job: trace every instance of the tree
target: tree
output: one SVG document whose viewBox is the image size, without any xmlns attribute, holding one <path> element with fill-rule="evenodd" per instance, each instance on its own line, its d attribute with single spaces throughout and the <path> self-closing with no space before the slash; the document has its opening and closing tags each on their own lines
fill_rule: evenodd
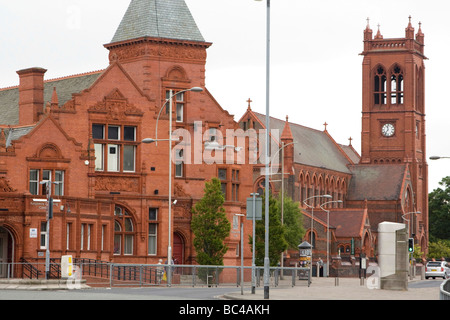
<svg viewBox="0 0 450 320">
<path fill-rule="evenodd" d="M 301 242 L 305 232 L 302 221 L 303 216 L 299 207 L 299 204 L 288 197 L 284 198 L 283 219 L 283 225 L 281 222 L 281 200 L 273 197 L 271 193 L 269 196 L 269 254 L 270 266 L 276 266 L 279 262 L 281 253 L 287 249 L 296 249 Z M 256 221 L 255 232 L 255 264 L 261 266 L 264 264 L 265 250 L 265 194 L 263 194 L 262 199 L 263 204 L 262 209 L 262 220 Z M 253 237 L 249 236 L 249 244 L 253 243 Z"/>
<path fill-rule="evenodd" d="M 302 241 L 305 231 L 303 227 L 303 216 L 300 209 L 298 202 L 294 202 L 290 197 L 284 197 L 283 220 L 285 228 L 285 239 L 288 244 L 288 249 L 293 249 L 297 250 L 299 245 Z M 278 201 L 281 213 L 281 199 Z"/>
<path fill-rule="evenodd" d="M 450 241 L 439 240 L 436 242 L 432 242 L 429 244 L 428 253 L 428 258 L 436 258 L 434 259 L 439 260 L 443 257 L 450 257 Z"/>
<path fill-rule="evenodd" d="M 271 266 L 276 266 L 279 261 L 281 253 L 288 248 L 288 243 L 286 240 L 286 227 L 281 224 L 281 213 L 279 201 L 270 194 L 269 197 L 269 258 Z M 256 221 L 255 230 L 255 263 L 258 267 L 264 265 L 265 251 L 265 194 L 262 197 L 262 220 Z M 250 236 L 249 243 L 252 244 L 254 239 Z"/>
<path fill-rule="evenodd" d="M 206 182 L 203 197 L 194 207 L 192 211 L 191 229 L 192 229 L 194 236 L 193 244 L 197 254 L 197 262 L 201 265 L 223 265 L 223 258 L 229 248 L 224 241 L 229 235 L 231 229 L 231 225 L 227 218 L 223 207 L 224 199 L 219 179 L 213 178 L 210 183 Z"/>
<path fill-rule="evenodd" d="M 443 188 L 438 188 L 432 191 L 429 195 L 429 223 L 430 241 L 434 241 L 438 239 L 446 239 L 450 240 L 450 176 L 446 176 L 448 177 L 443 178 L 439 184 Z"/>
</svg>

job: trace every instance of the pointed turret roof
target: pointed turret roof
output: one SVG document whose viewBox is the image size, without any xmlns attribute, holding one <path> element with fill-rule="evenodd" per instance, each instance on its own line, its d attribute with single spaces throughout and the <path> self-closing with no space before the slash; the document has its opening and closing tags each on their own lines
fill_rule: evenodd
<svg viewBox="0 0 450 320">
<path fill-rule="evenodd" d="M 289 119 L 288 116 L 286 116 L 286 120 L 284 128 L 281 136 L 281 140 L 293 140 L 292 132 L 290 126 L 288 119 Z"/>
<path fill-rule="evenodd" d="M 161 38 L 190 41 L 205 42 L 205 41 L 196 24 L 184 0 L 132 0 L 111 42 L 112 43 L 120 42 L 145 37 Z"/>
</svg>

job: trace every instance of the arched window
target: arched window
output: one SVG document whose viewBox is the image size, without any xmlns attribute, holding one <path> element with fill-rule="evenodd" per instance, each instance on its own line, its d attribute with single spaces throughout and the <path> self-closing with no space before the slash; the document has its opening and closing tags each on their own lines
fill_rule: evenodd
<svg viewBox="0 0 450 320">
<path fill-rule="evenodd" d="M 312 246 L 312 248 L 315 248 L 316 246 L 316 233 L 314 232 L 312 232 L 312 234 L 310 229 L 308 233 L 307 233 L 305 241 L 310 242 Z"/>
<path fill-rule="evenodd" d="M 375 69 L 374 84 L 374 104 L 377 105 L 385 105 L 386 103 L 386 79 L 387 81 L 385 69 L 380 66 Z"/>
<path fill-rule="evenodd" d="M 122 207 L 116 206 L 114 214 L 115 215 L 114 234 L 114 255 L 132 255 L 134 246 L 135 230 L 133 221 L 132 217 L 128 211 Z"/>
<path fill-rule="evenodd" d="M 264 193 L 265 195 L 265 179 L 263 178 L 259 180 L 258 180 L 255 186 L 256 191 L 261 197 Z M 269 191 L 271 194 L 272 190 L 272 186 L 270 182 L 269 183 Z"/>
<path fill-rule="evenodd" d="M 403 104 L 403 99 L 404 95 L 403 90 L 403 73 L 400 67 L 396 65 L 393 69 L 392 71 L 391 78 L 391 104 Z"/>
</svg>

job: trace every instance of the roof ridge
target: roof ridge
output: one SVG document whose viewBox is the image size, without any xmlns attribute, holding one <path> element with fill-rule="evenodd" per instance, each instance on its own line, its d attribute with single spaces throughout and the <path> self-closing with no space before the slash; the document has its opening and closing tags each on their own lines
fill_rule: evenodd
<svg viewBox="0 0 450 320">
<path fill-rule="evenodd" d="M 0 88 L 0 91 L 4 91 L 18 88 L 20 86 L 18 85 L 13 85 L 15 86 L 10 86 L 2 88 Z"/>
<path fill-rule="evenodd" d="M 82 73 L 65 76 L 58 77 L 50 79 L 44 80 L 44 83 L 54 82 L 56 81 L 65 80 L 78 77 L 91 75 L 104 72 L 107 69 L 100 69 L 98 70 Z M 8 90 L 15 89 L 19 88 L 19 85 L 13 85 L 15 86 L 10 86 L 2 88 L 0 88 L 0 91 L 4 91 Z"/>
<path fill-rule="evenodd" d="M 62 80 L 84 76 L 91 75 L 104 72 L 107 69 L 101 69 L 97 70 L 83 73 L 75 74 L 66 76 L 58 77 L 50 79 L 44 80 L 44 83 L 52 82 Z"/>
<path fill-rule="evenodd" d="M 288 121 L 289 124 L 292 125 L 298 126 L 304 128 L 316 131 L 320 133 L 324 133 L 324 131 L 299 124 L 294 122 Z M 268 116 L 272 119 L 277 120 L 282 122 L 286 122 L 286 121 L 272 116 Z M 264 116 L 264 117 L 267 115 L 258 112 L 256 111 L 251 111 L 255 114 L 258 114 Z"/>
</svg>

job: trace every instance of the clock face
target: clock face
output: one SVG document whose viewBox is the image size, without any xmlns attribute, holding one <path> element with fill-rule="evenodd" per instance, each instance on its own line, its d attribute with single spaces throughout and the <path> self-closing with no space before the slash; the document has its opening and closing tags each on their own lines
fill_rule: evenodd
<svg viewBox="0 0 450 320">
<path fill-rule="evenodd" d="M 394 135 L 395 131 L 395 128 L 393 124 L 389 123 L 385 124 L 384 124 L 382 128 L 382 135 L 386 137 L 390 137 Z"/>
</svg>

